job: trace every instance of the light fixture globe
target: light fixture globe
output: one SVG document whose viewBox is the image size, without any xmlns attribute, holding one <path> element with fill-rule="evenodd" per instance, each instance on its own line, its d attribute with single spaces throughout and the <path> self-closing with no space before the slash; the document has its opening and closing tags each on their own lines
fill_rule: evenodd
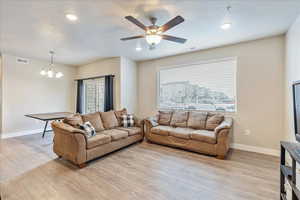
<svg viewBox="0 0 300 200">
<path fill-rule="evenodd" d="M 56 78 L 60 78 L 64 76 L 62 72 L 57 72 L 55 75 Z"/>
<path fill-rule="evenodd" d="M 47 74 L 46 70 L 43 69 L 40 71 L 40 75 L 45 76 Z"/>
<path fill-rule="evenodd" d="M 52 69 L 49 69 L 47 73 L 48 77 L 49 78 L 53 78 L 54 72 L 53 73 Z"/>
<path fill-rule="evenodd" d="M 151 45 L 155 45 L 159 44 L 162 38 L 160 35 L 154 34 L 147 34 L 145 38 L 148 44 Z"/>
<path fill-rule="evenodd" d="M 231 28 L 232 24 L 230 22 L 226 22 L 222 24 L 221 27 L 223 30 L 227 30 Z"/>
</svg>

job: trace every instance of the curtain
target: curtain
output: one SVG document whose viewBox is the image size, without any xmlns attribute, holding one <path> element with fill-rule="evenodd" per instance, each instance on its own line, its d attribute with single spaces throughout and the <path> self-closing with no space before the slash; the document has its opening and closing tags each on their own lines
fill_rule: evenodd
<svg viewBox="0 0 300 200">
<path fill-rule="evenodd" d="M 77 95 L 76 110 L 77 113 L 83 113 L 83 100 L 84 102 L 83 98 L 84 94 L 83 93 L 83 80 L 77 80 Z"/>
<path fill-rule="evenodd" d="M 109 76 L 105 76 L 105 98 L 104 111 L 114 110 L 112 109 L 114 109 L 113 104 L 113 84 L 114 76 L 112 75 L 107 75 Z"/>
</svg>

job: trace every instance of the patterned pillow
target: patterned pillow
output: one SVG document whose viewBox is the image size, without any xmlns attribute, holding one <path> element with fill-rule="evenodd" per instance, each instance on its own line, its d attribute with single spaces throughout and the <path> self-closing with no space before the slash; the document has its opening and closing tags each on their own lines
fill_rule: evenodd
<svg viewBox="0 0 300 200">
<path fill-rule="evenodd" d="M 79 125 L 80 129 L 84 130 L 86 134 L 87 137 L 91 137 L 95 135 L 96 135 L 96 133 L 95 129 L 90 122 L 86 122 L 83 124 Z"/>
<path fill-rule="evenodd" d="M 122 118 L 122 126 L 126 128 L 127 127 L 133 127 L 134 125 L 134 118 L 132 114 L 126 114 L 121 116 Z"/>
</svg>

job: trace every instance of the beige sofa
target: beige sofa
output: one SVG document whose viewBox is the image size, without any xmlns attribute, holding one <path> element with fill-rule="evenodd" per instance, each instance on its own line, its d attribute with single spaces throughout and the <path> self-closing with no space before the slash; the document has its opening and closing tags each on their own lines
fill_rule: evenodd
<svg viewBox="0 0 300 200">
<path fill-rule="evenodd" d="M 206 112 L 190 111 L 159 111 L 158 115 L 145 120 L 146 127 L 146 131 L 145 135 L 148 141 L 169 146 L 176 147 L 192 151 L 216 156 L 220 159 L 224 159 L 229 149 L 229 135 L 232 129 L 232 118 L 224 116 L 220 114 L 215 114 Z"/>
<path fill-rule="evenodd" d="M 70 161 L 77 165 L 81 168 L 85 166 L 87 162 L 101 156 L 142 140 L 144 137 L 143 125 L 144 125 L 142 120 L 135 119 L 135 127 L 125 128 L 121 127 L 120 115 L 127 112 L 125 108 L 121 111 L 99 112 L 83 115 L 76 114 L 65 119 L 61 122 L 56 121 L 51 124 L 54 132 L 54 141 L 53 150 L 58 156 Z M 92 137 L 87 137 L 86 133 L 77 126 L 81 123 L 88 121 L 95 127 L 97 134 Z"/>
</svg>

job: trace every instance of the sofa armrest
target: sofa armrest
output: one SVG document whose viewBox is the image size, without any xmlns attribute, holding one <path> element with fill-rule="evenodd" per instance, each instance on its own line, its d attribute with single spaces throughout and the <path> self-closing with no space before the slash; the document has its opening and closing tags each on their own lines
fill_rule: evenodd
<svg viewBox="0 0 300 200">
<path fill-rule="evenodd" d="M 143 127 L 144 125 L 144 119 L 136 117 L 135 115 L 134 118 L 134 122 L 135 126 L 139 127 Z"/>
<path fill-rule="evenodd" d="M 216 134 L 218 134 L 221 130 L 226 129 L 231 129 L 232 127 L 233 121 L 231 117 L 226 117 L 223 122 L 216 127 L 214 131 L 215 131 Z"/>
<path fill-rule="evenodd" d="M 87 139 L 86 135 L 84 131 L 73 127 L 69 125 L 62 122 L 52 122 L 51 126 L 54 132 L 54 137 L 53 142 L 54 140 L 53 150 L 57 155 L 71 161 L 77 165 L 85 163 L 87 159 L 86 155 L 87 143 Z"/>
<path fill-rule="evenodd" d="M 154 117 L 149 117 L 145 119 L 145 123 L 146 125 L 147 126 L 151 128 L 159 125 L 158 122 L 158 116 L 152 116 Z"/>
</svg>

